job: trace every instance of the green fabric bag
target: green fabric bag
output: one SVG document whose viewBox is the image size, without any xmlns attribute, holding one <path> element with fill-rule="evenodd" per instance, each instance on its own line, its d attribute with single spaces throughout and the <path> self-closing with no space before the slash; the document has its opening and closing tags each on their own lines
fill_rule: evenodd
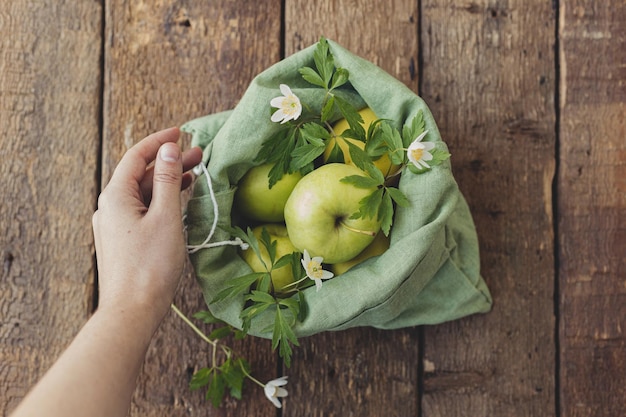
<svg viewBox="0 0 626 417">
<path fill-rule="evenodd" d="M 447 161 L 424 174 L 417 175 L 406 169 L 401 176 L 399 188 L 412 201 L 408 208 L 397 207 L 390 236 L 390 248 L 382 255 L 369 259 L 339 276 L 324 282 L 323 288 L 317 293 L 314 286 L 304 290 L 308 309 L 306 318 L 295 325 L 294 330 L 298 338 L 330 330 L 340 330 L 361 326 L 391 329 L 426 324 L 435 324 L 490 310 L 492 302 L 489 291 L 480 274 L 477 235 L 468 207 L 452 175 L 450 165 Z M 192 144 L 202 147 L 218 208 L 218 225 L 230 225 L 234 193 L 239 179 L 254 165 L 253 161 L 262 144 L 280 126 L 270 121 L 270 100 L 279 95 L 279 83 L 288 84 L 303 103 L 320 103 L 322 90 L 311 86 L 298 72 L 299 67 L 313 66 L 314 45 L 279 62 L 258 75 L 233 110 L 206 116 L 186 123 L 181 129 L 192 134 Z M 426 104 L 406 86 L 373 64 L 356 56 L 332 41 L 328 41 L 337 66 L 350 70 L 350 86 L 344 96 L 358 108 L 368 106 L 380 117 L 405 123 L 422 110 L 429 137 L 441 149 L 446 149 L 434 120 Z M 239 255 L 235 246 L 221 246 L 195 252 L 189 255 L 206 301 L 213 315 L 236 327 L 241 325 L 240 314 L 244 306 L 244 295 L 210 304 L 228 280 L 250 273 L 250 269 Z M 198 179 L 187 208 L 188 241 L 190 245 L 200 245 L 209 234 L 214 218 L 214 208 L 206 179 L 203 174 Z M 270 339 L 273 313 L 267 312 L 253 320 L 250 334 Z M 218 227 L 211 241 L 231 240 L 229 234 Z"/>
</svg>

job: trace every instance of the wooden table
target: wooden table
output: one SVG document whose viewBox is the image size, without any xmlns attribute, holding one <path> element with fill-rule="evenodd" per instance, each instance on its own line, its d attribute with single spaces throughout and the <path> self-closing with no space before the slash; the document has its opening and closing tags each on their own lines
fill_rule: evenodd
<svg viewBox="0 0 626 417">
<path fill-rule="evenodd" d="M 205 364 L 210 350 L 175 315 L 169 315 L 152 343 L 131 409 L 132 416 L 542 416 L 626 416 L 626 174 L 625 109 L 626 93 L 626 3 L 622 0 L 475 0 L 314 1 L 178 0 L 18 0 L 2 2 L 0 9 L 0 169 L 2 192 L 0 219 L 1 280 L 0 285 L 0 411 L 7 414 L 73 338 L 97 304 L 96 275 L 91 219 L 98 195 L 124 151 L 146 134 L 205 114 L 233 108 L 255 74 L 326 35 L 388 71 L 426 99 L 452 152 L 454 174 L 473 211 L 481 243 L 482 271 L 496 301 L 492 312 L 446 324 L 393 331 L 359 329 L 304 339 L 289 370 L 285 370 L 266 340 L 248 339 L 235 346 L 252 360 L 256 375 L 265 380 L 289 374 L 289 397 L 278 414 L 257 388 L 248 384 L 244 401 L 229 400 L 217 411 L 187 385 L 192 372 Z M 187 274 L 175 302 L 189 315 L 204 306 L 191 272 Z"/>
</svg>

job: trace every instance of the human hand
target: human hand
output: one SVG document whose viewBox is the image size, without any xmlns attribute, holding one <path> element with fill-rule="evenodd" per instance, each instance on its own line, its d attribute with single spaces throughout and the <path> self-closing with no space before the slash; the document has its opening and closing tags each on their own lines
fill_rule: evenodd
<svg viewBox="0 0 626 417">
<path fill-rule="evenodd" d="M 178 128 L 171 128 L 151 135 L 132 147 L 124 156 L 115 170 L 110 181 L 98 199 L 98 208 L 93 217 L 93 225 L 99 273 L 99 309 L 115 309 L 150 315 L 153 325 L 158 325 L 171 303 L 184 268 L 186 254 L 181 213 L 180 191 L 191 184 L 191 175 L 187 171 L 201 162 L 202 154 L 200 148 L 193 148 L 183 153 L 175 143 L 179 136 Z"/>
</svg>

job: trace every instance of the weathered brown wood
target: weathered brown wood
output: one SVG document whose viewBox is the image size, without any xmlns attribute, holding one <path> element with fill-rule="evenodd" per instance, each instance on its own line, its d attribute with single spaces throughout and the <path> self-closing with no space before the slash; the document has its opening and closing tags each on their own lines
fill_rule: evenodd
<svg viewBox="0 0 626 417">
<path fill-rule="evenodd" d="M 280 1 L 269 0 L 257 2 L 237 1 L 150 1 L 110 0 L 107 7 L 104 130 L 104 177 L 106 181 L 124 150 L 149 133 L 171 125 L 179 125 L 192 118 L 231 108 L 235 105 L 254 75 L 280 58 Z M 273 412 L 273 407 L 256 386 L 248 383 L 244 402 L 229 400 L 221 410 L 215 411 L 200 391 L 191 393 L 187 383 L 194 370 L 208 365 L 211 351 L 179 318 L 172 315 L 166 319 L 151 346 L 130 414 L 143 416 L 208 415 L 266 415 Z M 263 380 L 276 378 L 276 358 L 266 340 L 250 339 L 234 347 L 251 362 L 258 377 Z M 175 302 L 187 315 L 204 308 L 199 288 L 190 274 L 184 278 Z"/>
<path fill-rule="evenodd" d="M 560 165 L 558 187 L 559 217 L 560 307 L 559 311 L 561 406 L 562 416 L 626 416 L 626 279 L 626 139 L 626 4 L 620 0 L 597 2 L 578 0 L 561 1 L 559 30 L 560 42 Z"/>
<path fill-rule="evenodd" d="M 0 247 L 2 263 L 0 286 L 0 413 L 6 415 L 60 353 L 87 318 L 93 306 L 93 249 L 90 220 L 97 196 L 98 123 L 103 109 L 103 179 L 105 183 L 123 152 L 148 133 L 200 115 L 233 107 L 254 75 L 279 59 L 283 42 L 287 56 L 326 35 L 376 63 L 416 91 L 419 85 L 452 152 L 454 172 L 471 206 L 480 235 L 483 271 L 496 302 L 492 313 L 425 329 L 422 353 L 417 328 L 390 332 L 362 328 L 303 339 L 289 370 L 289 393 L 282 415 L 514 416 L 618 416 L 626 414 L 625 270 L 626 152 L 624 139 L 626 6 L 622 0 L 500 1 L 408 0 L 343 2 L 288 0 L 281 20 L 281 1 L 115 0 L 105 1 L 4 1 L 0 6 Z M 244 402 L 228 401 L 219 412 L 186 387 L 191 372 L 205 364 L 210 351 L 177 317 L 169 316 L 151 346 L 132 411 L 132 415 L 274 415 L 275 411 L 258 388 L 249 384 Z M 248 339 L 235 347 L 250 359 L 262 381 L 278 376 L 280 367 L 266 340 Z M 175 302 L 189 314 L 204 306 L 189 272 Z M 558 257 L 553 258 L 552 214 L 555 135 L 558 126 L 559 158 L 557 183 Z M 559 80 L 555 79 L 554 41 L 559 34 Z M 104 75 L 101 54 L 102 17 L 106 21 Z M 558 333 L 554 326 L 553 289 L 557 290 Z M 560 4 L 558 31 L 552 4 Z M 106 78 L 104 103 L 100 93 L 101 77 Z M 418 376 L 418 352 L 425 358 Z M 554 106 L 558 106 L 561 121 L 556 124 Z M 559 81 L 560 103 L 553 103 Z M 421 379 L 424 403 L 418 403 Z M 418 66 L 418 38 L 423 71 Z"/>
<path fill-rule="evenodd" d="M 2 2 L 0 13 L 0 181 L 2 185 L 0 209 L 0 254 L 2 261 L 0 287 L 0 414 L 7 415 L 52 363 L 76 333 L 91 312 L 94 270 L 91 219 L 97 192 L 97 171 L 101 38 L 101 6 L 99 2 L 70 1 L 62 2 Z"/>
<path fill-rule="evenodd" d="M 301 346 L 296 348 L 291 369 L 285 371 L 290 377 L 290 392 L 283 416 L 409 416 L 418 414 L 418 352 L 419 340 L 417 328 L 386 332 L 370 329 L 353 329 L 348 331 L 319 334 L 301 341 Z M 377 1 L 346 2 L 324 1 L 310 2 L 286 1 L 285 38 L 286 56 L 316 42 L 321 35 L 338 42 L 355 53 L 375 63 L 417 92 L 417 4 L 413 1 L 394 1 L 383 6 Z"/>
<path fill-rule="evenodd" d="M 555 41 L 555 13 L 549 1 L 528 0 L 462 2 L 449 0 L 424 0 L 422 4 L 423 94 L 439 123 L 443 138 L 450 144 L 453 168 L 461 189 L 467 197 L 477 226 L 481 249 L 482 270 L 495 300 L 494 310 L 489 314 L 425 329 L 425 362 L 423 413 L 424 417 L 470 415 L 493 416 L 555 416 L 555 327 L 553 299 L 554 283 L 552 183 L 555 171 L 555 66 L 553 49 Z"/>
</svg>

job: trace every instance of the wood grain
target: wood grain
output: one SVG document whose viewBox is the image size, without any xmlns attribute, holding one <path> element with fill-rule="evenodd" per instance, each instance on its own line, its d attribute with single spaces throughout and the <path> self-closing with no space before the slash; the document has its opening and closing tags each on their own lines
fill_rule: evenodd
<svg viewBox="0 0 626 417">
<path fill-rule="evenodd" d="M 555 172 L 555 69 L 554 54 L 555 13 L 549 2 L 512 0 L 507 2 L 478 1 L 424 0 L 422 4 L 423 94 L 438 121 L 444 139 L 450 145 L 453 169 L 462 191 L 468 199 L 477 227 L 481 250 L 482 272 L 491 290 L 495 303 L 491 313 L 425 329 L 425 363 L 423 413 L 424 417 L 467 415 L 502 416 L 555 416 L 555 322 L 553 314 L 554 267 L 552 183 Z"/>
<path fill-rule="evenodd" d="M 311 44 L 323 34 L 384 68 L 426 99 L 449 146 L 456 178 L 471 206 L 481 241 L 482 269 L 496 302 L 492 313 L 437 326 L 388 332 L 365 328 L 302 339 L 290 369 L 283 369 L 266 340 L 252 339 L 236 343 L 235 349 L 250 359 L 261 381 L 289 374 L 289 396 L 277 412 L 256 386 L 249 384 L 243 402 L 229 400 L 218 411 L 186 386 L 194 370 L 205 365 L 210 351 L 177 317 L 169 316 L 152 343 L 132 406 L 131 415 L 212 416 L 270 415 L 295 416 L 503 416 L 612 417 L 626 414 L 626 285 L 626 245 L 625 44 L 626 6 L 622 0 L 497 1 L 420 0 L 282 1 L 120 0 L 96 1 L 4 1 L 0 6 L 0 252 L 0 415 L 10 412 L 78 331 L 93 309 L 94 271 L 91 222 L 100 180 L 97 158 L 102 157 L 101 179 L 105 185 L 123 152 L 148 133 L 202 115 L 234 107 L 253 76 L 281 58 Z M 204 307 L 191 271 L 187 273 L 175 302 L 188 315 Z"/>
<path fill-rule="evenodd" d="M 105 183 L 124 150 L 149 133 L 171 125 L 180 125 L 189 119 L 234 107 L 254 75 L 280 58 L 280 2 L 271 0 L 257 2 L 235 1 L 149 1 L 111 0 L 107 9 L 104 115 L 103 172 Z M 200 391 L 191 392 L 187 385 L 194 370 L 208 365 L 211 350 L 178 319 L 171 314 L 162 325 L 151 346 L 133 403 L 131 414 L 144 416 L 223 415 L 266 415 L 274 409 L 257 386 L 248 383 L 245 401 L 238 402 L 229 399 L 221 410 L 214 410 Z M 235 345 L 235 349 L 252 362 L 257 376 L 266 381 L 276 377 L 276 360 L 266 340 L 251 339 Z M 206 307 L 201 300 L 200 290 L 189 273 L 184 279 L 175 302 L 181 310 L 189 315 Z"/>
<path fill-rule="evenodd" d="M 418 414 L 418 369 L 419 333 L 415 328 L 388 332 L 362 328 L 343 332 L 319 334 L 303 340 L 301 346 L 295 350 L 292 368 L 288 370 L 291 388 L 283 416 L 409 416 Z M 353 52 L 377 64 L 417 92 L 417 3 L 410 1 L 392 1 L 381 7 L 379 2 L 368 0 L 348 2 L 326 1 L 309 2 L 287 1 L 285 12 L 286 56 L 291 54 L 317 41 L 321 35 L 336 41 Z"/>
<path fill-rule="evenodd" d="M 626 416 L 626 265 L 623 260 L 626 253 L 626 76 L 626 3 L 618 0 L 600 3 L 578 0 L 561 1 L 559 33 L 561 39 L 559 60 L 561 73 L 560 96 L 560 140 L 559 205 L 560 347 L 561 411 L 564 416 Z"/>
<path fill-rule="evenodd" d="M 3 261 L 0 285 L 0 414 L 7 415 L 71 340 L 91 312 L 94 273 L 91 222 L 97 191 L 97 152 L 99 144 L 99 118 L 101 7 L 97 2 L 69 1 L 58 4 L 51 2 L 4 2 L 0 8 L 0 181 L 2 187 L 0 209 L 0 253 Z"/>
</svg>

